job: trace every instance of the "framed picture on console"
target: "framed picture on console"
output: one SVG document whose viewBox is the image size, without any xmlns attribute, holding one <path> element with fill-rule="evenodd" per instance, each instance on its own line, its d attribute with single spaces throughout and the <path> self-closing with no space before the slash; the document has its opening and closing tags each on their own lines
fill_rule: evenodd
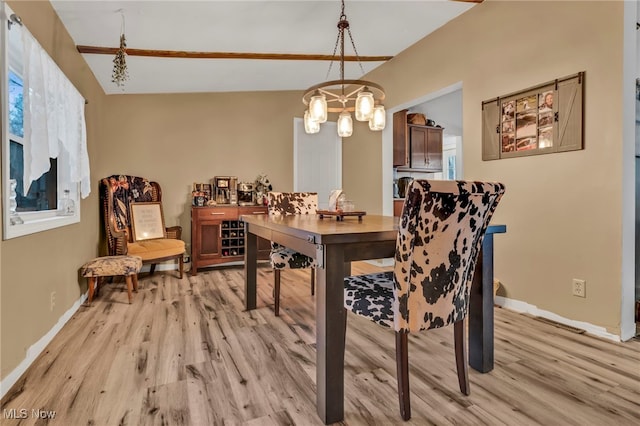
<svg viewBox="0 0 640 426">
<path fill-rule="evenodd" d="M 131 224 L 133 241 L 142 241 L 146 240 L 166 238 L 162 207 L 160 202 L 146 202 L 142 203 L 130 203 Z"/>
</svg>

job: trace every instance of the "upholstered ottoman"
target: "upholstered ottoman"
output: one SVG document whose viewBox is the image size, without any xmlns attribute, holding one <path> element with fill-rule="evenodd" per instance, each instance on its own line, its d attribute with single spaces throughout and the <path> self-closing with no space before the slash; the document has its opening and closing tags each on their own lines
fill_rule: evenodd
<svg viewBox="0 0 640 426">
<path fill-rule="evenodd" d="M 120 256 L 106 256 L 96 258 L 84 264 L 81 269 L 82 276 L 88 278 L 88 304 L 91 304 L 96 286 L 97 281 L 100 277 L 117 276 L 124 276 L 127 286 L 129 303 L 131 303 L 132 297 L 132 290 L 137 291 L 138 284 L 137 275 L 142 266 L 142 258 L 138 256 L 122 255 Z"/>
</svg>

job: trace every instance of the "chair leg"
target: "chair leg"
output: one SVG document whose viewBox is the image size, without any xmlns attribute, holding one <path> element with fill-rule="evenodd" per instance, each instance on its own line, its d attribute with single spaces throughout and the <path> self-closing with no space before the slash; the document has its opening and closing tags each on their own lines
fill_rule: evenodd
<svg viewBox="0 0 640 426">
<path fill-rule="evenodd" d="M 132 279 L 130 275 L 129 275 L 125 277 L 126 284 L 127 286 L 127 290 L 128 294 L 129 304 L 131 304 L 132 300 L 132 287 L 133 287 L 132 283 Z"/>
<path fill-rule="evenodd" d="M 279 316 L 280 288 L 280 280 L 281 270 L 277 269 L 274 269 L 274 308 L 275 316 Z"/>
<path fill-rule="evenodd" d="M 150 267 L 150 275 L 153 275 L 155 271 L 156 264 L 151 264 Z"/>
<path fill-rule="evenodd" d="M 470 389 L 468 375 L 468 364 L 465 334 L 465 321 L 464 319 L 454 323 L 454 341 L 457 372 L 460 390 L 465 395 L 470 395 Z"/>
<path fill-rule="evenodd" d="M 315 294 L 315 268 L 312 268 L 311 271 L 311 282 L 310 280 L 311 286 L 311 295 L 314 296 Z"/>
<path fill-rule="evenodd" d="M 132 278 L 133 286 L 133 290 L 136 292 L 138 292 L 138 281 L 137 274 L 134 274 L 130 277 Z"/>
<path fill-rule="evenodd" d="M 396 331 L 396 349 L 397 375 L 398 393 L 401 416 L 404 421 L 411 419 L 411 413 L 409 387 L 408 354 L 408 332 L 404 331 Z"/>
<path fill-rule="evenodd" d="M 183 277 L 184 263 L 184 259 L 182 255 L 180 255 L 179 260 L 179 278 L 182 279 Z"/>
<path fill-rule="evenodd" d="M 107 281 L 109 280 L 104 277 L 97 277 L 95 283 L 95 290 L 93 296 L 95 297 L 99 296 L 101 287 L 104 285 L 106 279 Z M 111 278 L 113 277 L 108 277 Z"/>
<path fill-rule="evenodd" d="M 88 305 L 90 306 L 93 299 L 94 293 L 96 286 L 96 277 L 89 277 L 88 282 Z"/>
</svg>

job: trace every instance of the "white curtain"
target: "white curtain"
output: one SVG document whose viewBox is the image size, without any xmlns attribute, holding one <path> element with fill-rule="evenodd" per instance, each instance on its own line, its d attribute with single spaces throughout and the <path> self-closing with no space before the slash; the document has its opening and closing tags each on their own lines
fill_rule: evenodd
<svg viewBox="0 0 640 426">
<path fill-rule="evenodd" d="M 25 149 L 24 154 L 24 195 L 32 183 L 50 169 L 50 158 L 58 158 L 64 149 L 64 155 L 68 156 L 70 168 L 68 175 L 71 183 L 80 183 L 82 199 L 90 194 L 90 174 L 88 154 L 86 144 L 86 128 L 84 112 L 85 100 L 52 59 L 25 28 L 21 26 L 23 48 L 24 126 Z"/>
</svg>

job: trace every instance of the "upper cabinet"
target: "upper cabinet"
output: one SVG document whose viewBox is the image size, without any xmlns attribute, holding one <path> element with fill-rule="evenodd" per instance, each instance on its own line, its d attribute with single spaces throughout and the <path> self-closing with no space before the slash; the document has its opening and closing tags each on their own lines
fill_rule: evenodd
<svg viewBox="0 0 640 426">
<path fill-rule="evenodd" d="M 427 172 L 442 172 L 442 153 L 443 129 L 439 127 L 435 127 L 411 124 L 407 124 L 407 110 L 403 110 L 394 114 L 393 125 L 394 125 L 393 132 L 394 137 L 393 144 L 394 148 L 393 165 L 400 170 L 407 170 Z"/>
<path fill-rule="evenodd" d="M 442 172 L 442 128 L 438 128 L 414 125 L 409 125 L 410 153 L 410 168 L 424 170 L 430 172 Z"/>
<path fill-rule="evenodd" d="M 393 120 L 393 167 L 409 166 L 409 150 L 407 120 L 407 114 L 408 110 L 404 110 L 394 113 Z"/>
</svg>

